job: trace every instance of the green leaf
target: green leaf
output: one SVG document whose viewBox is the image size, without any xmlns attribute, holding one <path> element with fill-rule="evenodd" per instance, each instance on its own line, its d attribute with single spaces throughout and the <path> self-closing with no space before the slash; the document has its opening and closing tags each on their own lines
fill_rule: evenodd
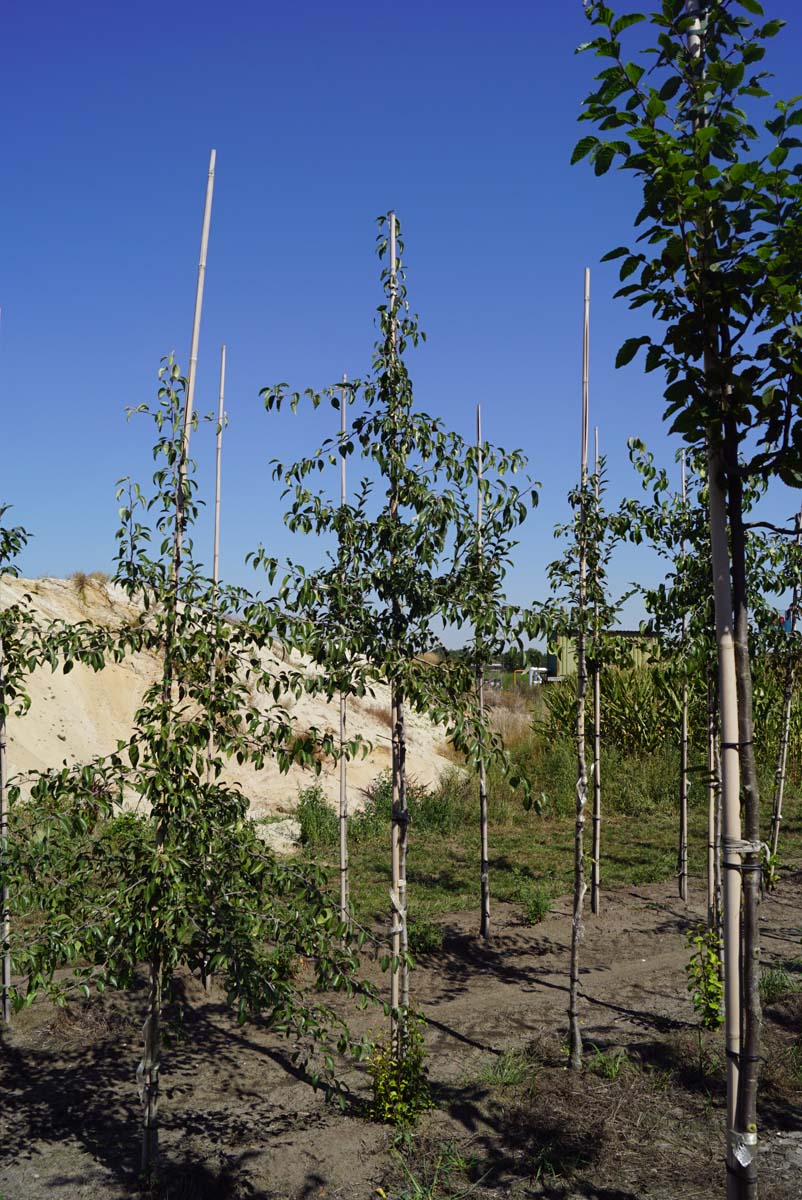
<svg viewBox="0 0 802 1200">
<path fill-rule="evenodd" d="M 630 254 L 629 248 L 625 246 L 620 246 L 603 255 L 600 261 L 603 262 L 611 261 Z"/>
<path fill-rule="evenodd" d="M 616 37 L 626 29 L 636 24 L 646 20 L 645 14 L 634 13 L 623 15 L 616 20 L 612 26 L 612 33 Z"/>
<path fill-rule="evenodd" d="M 659 90 L 659 97 L 666 102 L 670 101 L 677 93 L 682 83 L 682 79 L 680 75 L 675 75 L 668 78 Z"/>
<path fill-rule="evenodd" d="M 570 163 L 574 165 L 587 155 L 599 142 L 599 138 L 593 135 L 589 135 L 582 138 L 575 146 L 571 156 Z"/>
<path fill-rule="evenodd" d="M 615 363 L 616 368 L 626 365 L 633 359 L 641 347 L 650 343 L 651 339 L 647 336 L 641 336 L 627 339 L 619 350 L 616 356 Z"/>
</svg>

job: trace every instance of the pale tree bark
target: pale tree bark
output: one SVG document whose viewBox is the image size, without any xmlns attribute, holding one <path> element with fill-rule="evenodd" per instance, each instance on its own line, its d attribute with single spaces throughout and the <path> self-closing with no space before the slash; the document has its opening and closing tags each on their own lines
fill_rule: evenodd
<svg viewBox="0 0 802 1200">
<path fill-rule="evenodd" d="M 724 871 L 722 887 L 725 1020 L 725 1036 L 727 1060 L 727 1200 L 742 1200 L 738 1174 L 736 1120 L 741 1044 L 741 954 L 740 949 L 741 861 L 738 848 L 741 844 L 738 694 L 733 629 L 733 609 L 727 529 L 723 457 L 720 449 L 711 440 L 709 452 L 709 480 L 711 543 L 718 659 L 721 750 L 722 832 Z"/>
<path fill-rule="evenodd" d="M 392 907 L 391 944 L 393 960 L 391 980 L 391 1026 L 393 1039 L 399 1059 L 403 1057 L 405 1046 L 405 1011 L 409 1003 L 409 972 L 407 958 L 408 946 L 406 864 L 408 811 L 407 807 L 406 752 L 404 701 L 402 690 L 395 685 L 392 690 L 391 710 L 392 728 L 392 875 L 391 899 Z"/>
<path fill-rule="evenodd" d="M 403 689 L 396 680 L 391 689 L 392 759 L 391 902 L 391 944 L 393 960 L 391 971 L 391 1033 L 398 1059 L 403 1058 L 406 1042 L 406 1022 L 405 1013 L 409 1003 L 406 861 L 408 814 L 407 808 L 406 739 Z M 390 211 L 389 220 L 391 337 L 391 351 L 394 359 L 397 351 L 396 307 L 397 285 L 397 229 L 395 213 Z M 393 597 L 392 610 L 396 652 L 402 651 L 403 616 L 398 598 Z M 390 512 L 393 519 L 397 519 L 401 499 L 396 478 L 391 478 Z M 400 447 L 396 446 L 396 453 L 400 453 Z"/>
<path fill-rule="evenodd" d="M 743 894 L 742 970 L 742 1040 L 736 1120 L 735 1156 L 738 1162 L 739 1194 L 745 1200 L 756 1200 L 758 1194 L 757 1155 L 757 1105 L 762 1027 L 762 1014 L 760 994 L 760 913 L 763 846 L 761 842 L 759 786 L 755 759 L 751 664 L 750 658 L 745 533 L 743 522 L 742 484 L 738 464 L 738 435 L 734 422 L 728 422 L 725 441 L 731 538 L 736 667 L 737 673 L 740 757 L 744 821 L 743 863 L 741 867 Z"/>
<path fill-rule="evenodd" d="M 593 915 L 598 915 L 600 908 L 600 847 L 601 825 L 601 674 L 600 649 L 600 632 L 598 628 L 598 615 L 597 610 L 594 614 L 594 660 L 591 670 L 593 697 L 593 796 L 591 886 L 591 907 Z M 595 427 L 595 500 L 597 511 L 599 504 L 599 454 L 598 427 Z"/>
<path fill-rule="evenodd" d="M 341 692 L 339 700 L 339 740 L 340 750 L 339 773 L 339 867 L 340 889 L 340 919 L 347 932 L 350 922 L 349 866 L 348 843 L 348 812 L 347 763 L 344 752 L 346 738 L 347 704 L 345 693 Z M 346 387 L 347 377 L 343 374 L 343 384 L 340 403 L 340 430 L 341 440 L 340 463 L 340 499 L 342 508 L 346 503 L 346 460 L 342 449 L 346 435 Z"/>
<path fill-rule="evenodd" d="M 578 603 L 576 753 L 577 761 L 576 806 L 574 852 L 574 882 L 569 984 L 569 1067 L 574 1070 L 581 1070 L 583 1050 L 579 1011 L 579 954 L 583 931 L 583 910 L 586 887 L 584 859 L 584 835 L 587 794 L 587 772 L 585 734 L 585 713 L 587 678 L 585 622 L 587 603 L 586 585 L 587 557 L 586 503 L 589 378 L 589 333 L 590 271 L 586 268 L 584 294 L 581 478 L 579 525 L 579 580 Z"/>
<path fill-rule="evenodd" d="M 718 665 L 722 808 L 723 884 L 722 888 L 725 1025 L 727 1064 L 727 1200 L 744 1200 L 748 1195 L 744 1161 L 750 1154 L 739 1126 L 742 1007 L 740 913 L 742 891 L 741 870 L 740 761 L 741 719 L 739 711 L 739 673 L 736 666 L 733 589 L 727 519 L 727 486 L 733 482 L 726 475 L 722 420 L 712 422 L 707 435 L 708 459 L 709 512 Z M 726 406 L 726 389 L 721 380 L 720 314 L 706 309 L 706 298 L 714 290 L 705 287 L 705 277 L 709 270 L 712 244 L 707 220 L 700 220 L 697 229 L 700 248 L 696 268 L 702 305 L 699 314 L 704 349 L 703 368 L 709 395 L 722 414 Z M 700 81 L 705 73 L 701 0 L 686 0 L 686 12 L 693 20 L 688 35 L 689 52 L 697 60 Z"/>
<path fill-rule="evenodd" d="M 683 612 L 680 648 L 682 677 L 680 750 L 678 872 L 679 897 L 687 904 L 688 900 L 688 752 L 689 748 L 688 725 L 688 699 L 687 666 L 685 659 L 687 631 L 687 617 Z M 681 492 L 684 510 L 686 499 L 686 474 L 685 453 L 683 449 L 681 464 Z M 685 553 L 685 543 L 683 539 L 682 548 L 683 558 Z"/>
<path fill-rule="evenodd" d="M 478 772 L 480 823 L 480 882 L 481 896 L 480 936 L 486 940 L 490 940 L 489 843 L 487 781 L 484 748 L 480 747 Z M 481 408 L 477 404 L 477 549 L 480 571 L 482 564 L 482 533 L 483 511 L 482 480 L 482 439 Z M 476 684 L 480 721 L 483 726 L 485 713 L 484 702 L 484 665 L 480 657 L 477 662 Z"/>
</svg>

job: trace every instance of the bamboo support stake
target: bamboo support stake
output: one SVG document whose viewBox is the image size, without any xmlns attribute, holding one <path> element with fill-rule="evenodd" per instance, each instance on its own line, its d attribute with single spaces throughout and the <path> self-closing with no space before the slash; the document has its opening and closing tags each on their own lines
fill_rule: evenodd
<svg viewBox="0 0 802 1200">
<path fill-rule="evenodd" d="M 211 149 L 210 156 L 203 219 L 189 362 L 188 368 L 183 426 L 182 451 L 179 467 L 178 499 L 175 538 L 175 562 L 174 569 L 177 583 L 179 573 L 183 534 L 186 475 L 190 444 L 190 438 L 194 409 L 194 397 L 207 256 L 216 163 L 216 149 Z"/>
<path fill-rule="evenodd" d="M 594 750 L 593 769 L 592 857 L 591 872 L 591 907 L 593 915 L 598 915 L 600 910 L 600 842 L 601 820 L 601 767 L 600 760 L 601 738 L 601 667 L 599 655 L 598 604 L 594 604 L 594 660 L 592 668 L 592 677 L 594 708 L 593 743 Z M 599 505 L 599 447 L 598 426 L 594 430 L 594 493 L 597 512 Z"/>
<path fill-rule="evenodd" d="M 349 871 L 348 848 L 348 806 L 347 783 L 347 764 L 344 753 L 346 734 L 347 703 L 345 693 L 341 692 L 339 702 L 339 736 L 340 750 L 339 773 L 339 862 L 340 884 L 340 918 L 343 925 L 348 928 L 350 922 Z M 340 410 L 340 492 L 341 508 L 346 506 L 346 459 L 343 451 L 346 435 L 346 391 L 347 376 L 343 374 Z"/>
<path fill-rule="evenodd" d="M 688 690 L 685 651 L 687 635 L 687 615 L 683 612 L 681 630 L 681 652 L 683 677 L 681 703 L 680 770 L 679 789 L 679 824 L 678 877 L 679 895 L 684 903 L 688 903 L 688 754 L 689 748 L 688 725 Z M 681 453 L 681 494 L 683 506 L 683 520 L 687 501 L 686 480 L 686 459 L 684 448 Z M 684 559 L 686 547 L 684 537 L 681 544 L 681 554 Z"/>
<path fill-rule="evenodd" d="M 484 748 L 482 748 L 479 757 L 479 796 L 480 818 L 480 866 L 481 900 L 480 937 L 488 941 L 490 937 L 489 845 L 487 781 Z M 482 540 L 483 526 L 483 461 L 481 411 L 481 406 L 477 403 L 476 416 L 477 441 L 477 550 L 479 571 L 481 575 L 483 556 Z M 477 693 L 480 717 L 482 725 L 484 721 L 484 665 L 480 655 L 477 661 Z"/>
<path fill-rule="evenodd" d="M 2 870 L 2 885 L 0 889 L 0 940 L 2 944 L 2 990 L 1 999 L 3 1024 L 11 1024 L 11 1003 L 10 998 L 11 980 L 10 918 L 9 895 L 7 876 L 7 863 L 9 832 L 9 820 L 7 786 L 7 729 L 5 713 L 4 666 L 3 642 L 0 636 L 0 870 Z"/>
<path fill-rule="evenodd" d="M 579 627 L 577 639 L 577 713 L 576 736 L 577 770 L 575 842 L 574 849 L 574 885 L 569 990 L 569 1067 L 574 1070 L 582 1069 L 582 1040 L 579 1016 L 579 950 L 583 932 L 583 906 L 586 887 L 584 864 L 584 831 L 587 794 L 587 769 L 585 749 L 585 699 L 587 684 L 585 641 L 585 623 L 587 554 L 585 495 L 587 479 L 588 425 L 589 413 L 589 343 L 590 271 L 586 267 L 584 281 L 581 470 L 581 503 L 579 526 Z"/>
<path fill-rule="evenodd" d="M 775 779 L 770 838 L 770 852 L 773 859 L 777 854 L 783 803 L 790 732 L 793 695 L 796 674 L 793 647 L 799 603 L 799 585 L 796 579 L 793 587 L 790 614 L 790 630 L 789 635 L 791 643 L 786 666 L 781 723 L 781 735 Z M 802 543 L 802 512 L 796 516 L 796 526 L 795 547 L 798 549 Z"/>
</svg>

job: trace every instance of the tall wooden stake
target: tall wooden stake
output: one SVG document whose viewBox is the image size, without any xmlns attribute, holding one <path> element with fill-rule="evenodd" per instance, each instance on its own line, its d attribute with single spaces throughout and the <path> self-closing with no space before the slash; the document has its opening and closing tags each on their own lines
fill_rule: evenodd
<svg viewBox="0 0 802 1200">
<path fill-rule="evenodd" d="M 483 748 L 479 757 L 479 782 L 480 838 L 481 843 L 480 858 L 481 902 L 480 936 L 487 941 L 490 937 L 489 849 L 487 784 L 485 754 Z M 477 550 L 480 573 L 482 566 L 483 491 L 483 464 L 481 406 L 477 404 L 476 414 L 477 430 Z M 484 676 L 483 663 L 480 656 L 477 662 L 476 683 L 480 717 L 483 723 L 484 717 Z"/>
<path fill-rule="evenodd" d="M 0 862 L 2 866 L 2 886 L 0 890 L 0 940 L 2 944 L 2 1021 L 8 1025 L 11 1020 L 11 1004 L 10 1000 L 11 980 L 10 915 L 9 892 L 7 878 L 7 862 L 9 831 L 9 819 L 7 789 L 7 729 L 4 708 L 5 702 L 4 679 L 4 658 L 2 637 L 0 639 Z"/>
<path fill-rule="evenodd" d="M 347 703 L 345 693 L 340 692 L 339 733 L 340 750 L 339 773 L 339 862 L 340 884 L 340 920 L 346 928 L 350 923 L 348 840 L 347 762 L 344 753 L 346 738 L 346 715 Z M 342 508 L 346 503 L 346 460 L 342 448 L 345 442 L 346 426 L 347 377 L 344 373 L 341 393 L 340 416 L 341 453 L 340 458 L 340 497 Z"/>
<path fill-rule="evenodd" d="M 784 684 L 780 742 L 774 787 L 770 841 L 770 851 L 773 858 L 777 853 L 783 803 L 788 749 L 790 737 L 792 703 L 796 672 L 793 639 L 796 628 L 797 615 L 799 604 L 799 584 L 795 578 L 790 611 L 790 648 L 787 660 Z M 798 550 L 802 542 L 802 512 L 796 516 L 796 528 L 795 545 Z"/>
<path fill-rule="evenodd" d="M 688 725 L 688 699 L 687 666 L 685 661 L 687 630 L 687 616 L 683 611 L 681 631 L 682 683 L 679 800 L 678 884 L 680 897 L 687 905 L 688 899 L 688 752 L 689 748 Z M 686 485 L 686 465 L 685 450 L 681 451 L 681 493 L 684 513 L 687 498 Z M 684 558 L 686 548 L 684 538 L 681 545 L 681 553 Z"/>
<path fill-rule="evenodd" d="M 175 559 L 174 570 L 177 584 L 183 537 L 186 474 L 189 455 L 190 438 L 194 409 L 194 399 L 203 298 L 216 162 L 216 150 L 212 148 L 210 155 L 202 229 L 198 271 L 187 381 L 183 428 L 182 453 L 179 467 L 178 506 L 175 536 Z"/>
<path fill-rule="evenodd" d="M 591 898 L 592 914 L 598 915 L 600 908 L 600 840 L 601 818 L 601 767 L 600 760 L 601 738 L 601 691 L 600 632 L 598 628 L 597 602 L 594 606 L 594 660 L 591 668 L 594 704 L 593 745 L 594 749 L 593 770 L 592 858 L 591 873 Z M 594 492 L 597 511 L 599 504 L 599 447 L 598 426 L 594 430 L 595 455 L 594 460 Z"/>
<path fill-rule="evenodd" d="M 586 267 L 584 281 L 581 470 L 581 490 L 579 530 L 579 625 L 577 637 L 577 708 L 576 741 L 577 767 L 575 843 L 574 852 L 574 887 L 569 990 L 569 1067 L 578 1071 L 582 1064 L 582 1040 L 579 1016 L 579 951 L 583 930 L 583 906 L 586 889 L 584 862 L 584 831 L 587 794 L 587 770 L 585 744 L 585 713 L 587 681 L 585 617 L 586 603 L 587 542 L 586 529 L 586 502 L 589 402 L 589 343 L 590 271 Z"/>
</svg>

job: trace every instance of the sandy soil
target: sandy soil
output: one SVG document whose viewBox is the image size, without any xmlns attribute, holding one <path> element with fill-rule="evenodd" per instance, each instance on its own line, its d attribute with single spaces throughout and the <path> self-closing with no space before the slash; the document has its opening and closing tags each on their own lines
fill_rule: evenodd
<svg viewBox="0 0 802 1200">
<path fill-rule="evenodd" d="M 290 1047 L 256 1022 L 238 1029 L 215 992 L 207 999 L 195 980 L 184 980 L 186 1034 L 164 1057 L 162 1110 L 165 1196 L 269 1200 L 362 1200 L 382 1194 L 415 1196 L 550 1197 L 566 1200 L 703 1200 L 723 1193 L 723 1050 L 721 1033 L 700 1036 L 685 986 L 685 931 L 701 910 L 682 906 L 668 885 L 652 885 L 605 894 L 601 917 L 588 919 L 583 954 L 584 1029 L 590 1062 L 617 1047 L 628 1057 L 613 1079 L 592 1068 L 576 1078 L 562 1067 L 570 918 L 565 900 L 540 926 L 528 928 L 513 907 L 495 906 L 493 945 L 478 945 L 473 914 L 447 918 L 444 949 L 417 965 L 412 993 L 427 1023 L 426 1036 L 437 1108 L 424 1118 L 411 1144 L 409 1168 L 422 1188 L 437 1170 L 447 1180 L 443 1146 L 461 1158 L 468 1173 L 439 1192 L 414 1191 L 392 1151 L 392 1131 L 364 1119 L 365 1076 L 362 1068 L 344 1067 L 354 1102 L 345 1116 L 328 1103 L 289 1060 Z M 110 996 L 57 1014 L 45 1004 L 21 1014 L 3 1040 L 0 1192 L 6 1200 L 119 1200 L 132 1194 L 136 1168 L 138 1106 L 134 1080 L 144 993 Z M 802 1088 L 784 1069 L 802 1035 L 802 996 L 796 993 L 768 1007 L 761 1123 L 761 1195 L 767 1200 L 799 1200 L 802 1175 Z M 787 878 L 763 906 L 764 961 L 799 965 L 802 907 L 799 874 Z M 492 1081 L 493 1067 L 508 1049 L 525 1049 L 532 1067 L 524 1084 L 511 1088 Z M 382 1035 L 385 1018 L 374 1010 L 354 1014 L 353 1028 Z"/>
<path fill-rule="evenodd" d="M 34 673 L 30 681 L 31 709 L 24 718 L 9 718 L 9 772 L 15 774 L 58 767 L 115 750 L 118 740 L 127 738 L 143 691 L 155 680 L 159 664 L 149 655 L 134 655 L 122 664 L 109 664 L 100 674 L 78 664 L 68 675 L 45 668 Z M 41 620 L 90 621 L 106 626 L 128 619 L 135 613 L 120 589 L 90 579 L 81 591 L 73 580 L 42 579 L 30 580 L 0 579 L 0 609 L 28 594 L 33 611 Z M 364 790 L 390 763 L 389 714 L 389 689 L 377 685 L 374 696 L 348 702 L 348 736 L 359 735 L 374 746 L 371 755 L 349 764 L 350 807 L 359 808 Z M 256 818 L 292 811 L 299 790 L 317 779 L 312 773 L 296 767 L 284 776 L 272 762 L 259 772 L 232 763 L 224 774 L 227 781 L 237 783 L 251 799 L 251 811 Z M 411 776 L 427 786 L 435 782 L 449 764 L 443 730 L 413 712 L 407 718 L 409 771 Z M 339 728 L 339 703 L 328 704 L 318 697 L 287 698 L 286 704 L 298 728 Z M 319 780 L 332 803 L 339 794 L 338 767 L 327 764 Z"/>
</svg>

